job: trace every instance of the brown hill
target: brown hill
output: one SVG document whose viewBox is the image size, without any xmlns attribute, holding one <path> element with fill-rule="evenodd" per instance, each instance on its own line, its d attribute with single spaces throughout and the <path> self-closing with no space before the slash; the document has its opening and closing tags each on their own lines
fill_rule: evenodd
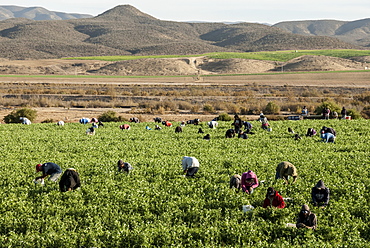
<svg viewBox="0 0 370 248">
<path fill-rule="evenodd" d="M 4 6 L 0 6 L 0 20 L 3 20 L 13 18 L 25 18 L 33 20 L 65 20 L 70 19 L 89 18 L 93 16 L 86 14 L 78 14 L 50 11 L 44 8 L 40 7 L 26 7 L 14 6 L 12 5 L 8 6 L 2 5 Z"/>
<path fill-rule="evenodd" d="M 50 21 L 27 21 L 23 19 L 11 19 L 0 22 L 0 57 L 11 59 L 40 59 L 81 56 L 123 55 L 128 54 L 144 55 L 167 54 L 197 54 L 210 52 L 233 51 L 239 52 L 269 50 L 312 49 L 321 49 L 358 48 L 360 47 L 333 38 L 320 36 L 311 37 L 290 33 L 279 28 L 255 23 L 226 24 L 220 23 L 190 23 L 163 21 L 144 13 L 129 5 L 122 5 L 107 11 L 96 17 L 82 19 Z"/>
<path fill-rule="evenodd" d="M 360 20 L 345 22 L 346 21 L 326 20 L 319 20 L 297 21 L 291 21 L 278 23 L 273 26 L 292 33 L 293 34 L 297 34 L 313 36 L 326 36 L 339 39 L 345 42 L 360 46 L 366 47 L 370 47 L 370 18 Z"/>
</svg>

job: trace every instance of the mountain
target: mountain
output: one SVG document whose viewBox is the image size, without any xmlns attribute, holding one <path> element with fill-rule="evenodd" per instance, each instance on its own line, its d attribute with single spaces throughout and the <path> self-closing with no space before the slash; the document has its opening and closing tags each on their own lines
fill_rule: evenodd
<svg viewBox="0 0 370 248">
<path fill-rule="evenodd" d="M 60 12 L 50 11 L 44 8 L 40 7 L 29 7 L 9 6 L 0 6 L 0 20 L 4 20 L 12 18 L 24 18 L 34 20 L 66 20 L 71 19 L 88 18 L 92 17 L 92 15 L 84 14 L 73 14 Z"/>
<path fill-rule="evenodd" d="M 295 21 L 281 22 L 274 25 L 273 26 L 289 32 L 293 34 L 297 34 L 309 36 L 325 36 L 339 39 L 345 42 L 351 43 L 355 45 L 366 47 L 370 48 L 370 18 L 361 20 L 351 21 L 321 20 Z"/>
<path fill-rule="evenodd" d="M 210 52 L 236 52 L 259 51 L 290 50 L 317 49 L 364 49 L 370 42 L 366 43 L 365 38 L 362 46 L 341 40 L 334 37 L 319 35 L 295 34 L 278 26 L 271 26 L 254 23 L 238 23 L 234 24 L 214 23 L 194 23 L 167 21 L 163 21 L 140 11 L 131 5 L 119 5 L 95 17 L 78 19 L 37 21 L 23 18 L 14 18 L 0 21 L 0 58 L 15 59 L 32 59 L 89 56 L 118 55 L 131 55 L 198 54 Z"/>
</svg>

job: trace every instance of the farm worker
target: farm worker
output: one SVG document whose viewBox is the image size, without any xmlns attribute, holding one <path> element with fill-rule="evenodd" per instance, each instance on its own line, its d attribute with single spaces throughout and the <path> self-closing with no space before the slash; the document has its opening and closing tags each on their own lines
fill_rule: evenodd
<svg viewBox="0 0 370 248">
<path fill-rule="evenodd" d="M 207 124 L 209 127 L 210 128 L 216 129 L 214 128 L 218 127 L 218 122 L 217 121 L 213 121 L 213 120 L 207 123 Z"/>
<path fill-rule="evenodd" d="M 346 119 L 347 113 L 347 111 L 343 105 L 342 111 L 341 109 L 341 113 L 342 119 Z"/>
<path fill-rule="evenodd" d="M 162 124 L 167 127 L 172 127 L 172 123 L 168 121 L 163 121 Z"/>
<path fill-rule="evenodd" d="M 320 129 L 320 133 L 324 132 L 325 133 L 332 133 L 335 137 L 336 135 L 336 131 L 332 128 L 324 126 L 323 126 L 321 130 Z"/>
<path fill-rule="evenodd" d="M 304 204 L 304 206 L 303 204 L 300 212 L 299 212 L 296 225 L 297 228 L 306 228 L 315 230 L 317 226 L 317 218 L 315 214 L 311 212 L 308 206 L 309 205 Z"/>
<path fill-rule="evenodd" d="M 338 114 L 335 110 L 333 113 L 333 117 L 334 119 L 338 119 Z"/>
<path fill-rule="evenodd" d="M 140 123 L 140 121 L 137 117 L 133 117 L 129 119 L 130 122 L 139 123 Z"/>
<path fill-rule="evenodd" d="M 57 125 L 60 126 L 64 126 L 65 122 L 64 124 L 64 121 L 61 120 L 57 122 Z"/>
<path fill-rule="evenodd" d="M 78 121 L 82 124 L 86 124 L 90 122 L 90 119 L 88 118 L 82 118 Z"/>
<path fill-rule="evenodd" d="M 235 137 L 235 130 L 233 129 L 228 129 L 225 134 L 226 139 L 227 138 L 231 138 Z"/>
<path fill-rule="evenodd" d="M 244 123 L 238 115 L 235 115 L 234 118 L 234 122 L 232 124 L 234 127 L 235 132 L 238 133 L 241 128 L 243 127 L 243 123 Z"/>
<path fill-rule="evenodd" d="M 186 172 L 186 176 L 190 177 L 194 177 L 197 172 L 198 172 L 199 166 L 199 162 L 195 157 L 191 157 L 185 156 L 182 159 L 182 167 L 184 175 Z"/>
<path fill-rule="evenodd" d="M 302 116 L 308 116 L 308 110 L 306 106 L 304 106 L 301 113 Z"/>
<path fill-rule="evenodd" d="M 60 191 L 62 192 L 71 191 L 76 189 L 81 186 L 80 179 L 78 172 L 73 168 L 68 168 L 63 174 L 59 182 Z"/>
<path fill-rule="evenodd" d="M 243 124 L 245 129 L 245 133 L 248 133 L 246 134 L 250 133 L 251 130 L 253 126 L 250 122 L 245 121 Z"/>
<path fill-rule="evenodd" d="M 118 172 L 125 171 L 123 172 L 129 173 L 133 168 L 130 163 L 126 162 L 124 162 L 124 161 L 120 159 L 117 164 L 118 168 Z"/>
<path fill-rule="evenodd" d="M 323 114 L 323 118 L 326 120 L 330 119 L 329 118 L 330 112 L 330 110 L 327 106 L 325 109 L 324 107 L 322 114 Z"/>
<path fill-rule="evenodd" d="M 244 192 L 248 194 L 252 194 L 255 188 L 259 186 L 259 184 L 258 179 L 256 175 L 253 171 L 250 170 L 242 174 L 241 181 L 241 187 L 243 191 Z"/>
<path fill-rule="evenodd" d="M 278 179 L 283 178 L 287 185 L 289 182 L 288 180 L 290 175 L 291 176 L 293 177 L 293 182 L 291 183 L 295 183 L 298 176 L 297 170 L 295 166 L 291 163 L 286 161 L 279 163 L 277 167 L 276 168 L 276 179 Z"/>
<path fill-rule="evenodd" d="M 284 208 L 285 207 L 285 203 L 283 197 L 272 187 L 268 187 L 266 197 L 263 203 L 263 208 L 272 207 L 280 208 Z"/>
<path fill-rule="evenodd" d="M 31 124 L 31 122 L 28 118 L 24 117 L 20 117 L 20 120 L 22 124 L 29 125 Z"/>
<path fill-rule="evenodd" d="M 239 130 L 238 137 L 238 138 L 247 139 L 248 137 L 247 133 L 242 130 Z"/>
<path fill-rule="evenodd" d="M 237 174 L 236 174 L 232 176 L 231 175 L 230 182 L 230 189 L 234 187 L 235 188 L 239 191 L 238 192 L 240 191 L 241 187 L 241 176 Z"/>
<path fill-rule="evenodd" d="M 210 134 L 206 134 L 203 138 L 205 140 L 210 141 L 211 137 L 210 138 Z"/>
<path fill-rule="evenodd" d="M 315 135 L 317 134 L 315 133 L 317 133 L 315 129 L 311 128 L 308 128 L 306 135 L 307 137 L 311 137 Z"/>
<path fill-rule="evenodd" d="M 121 125 L 118 127 L 122 130 L 130 130 L 131 127 L 129 126 L 131 125 L 125 124 Z"/>
<path fill-rule="evenodd" d="M 201 127 L 200 129 L 199 127 L 198 132 L 199 133 L 204 133 L 204 132 Z"/>
<path fill-rule="evenodd" d="M 98 127 L 104 127 L 104 126 L 103 122 L 99 120 L 98 123 Z"/>
<path fill-rule="evenodd" d="M 48 176 L 50 176 L 48 180 L 51 181 L 56 182 L 62 173 L 62 170 L 59 165 L 56 164 L 51 162 L 46 162 L 48 163 L 41 164 L 37 164 L 36 167 L 36 172 L 38 172 L 42 171 L 42 176 L 37 177 L 36 176 L 35 181 L 39 180 L 43 180 Z"/>
<path fill-rule="evenodd" d="M 329 142 L 334 143 L 335 141 L 335 136 L 331 133 L 325 133 L 323 130 L 321 133 L 320 139 L 321 138 L 323 142 L 327 143 Z"/>
<path fill-rule="evenodd" d="M 92 126 L 86 130 L 86 134 L 89 135 L 95 135 L 95 128 Z"/>
<path fill-rule="evenodd" d="M 322 180 L 319 180 L 317 184 L 313 187 L 311 193 L 313 204 L 315 206 L 320 206 L 324 207 L 328 205 L 329 200 L 330 192 L 329 188 L 327 188 Z"/>
<path fill-rule="evenodd" d="M 264 115 L 260 115 L 260 118 L 257 120 L 261 122 L 261 128 L 267 130 L 269 126 L 268 120 L 267 119 Z"/>
<path fill-rule="evenodd" d="M 155 130 L 161 130 L 162 129 L 159 125 L 155 125 Z"/>
</svg>

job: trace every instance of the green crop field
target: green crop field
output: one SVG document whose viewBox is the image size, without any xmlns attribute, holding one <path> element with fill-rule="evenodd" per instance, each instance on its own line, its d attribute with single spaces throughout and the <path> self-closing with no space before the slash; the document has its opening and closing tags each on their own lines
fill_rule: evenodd
<svg viewBox="0 0 370 248">
<path fill-rule="evenodd" d="M 220 122 L 218 129 L 209 129 L 203 121 L 200 127 L 212 136 L 210 141 L 202 140 L 203 134 L 197 134 L 199 126 L 191 125 L 184 126 L 182 133 L 175 134 L 174 130 L 177 125 L 157 131 L 144 129 L 147 125 L 154 129 L 154 122 L 131 124 L 131 130 L 119 130 L 120 123 L 105 123 L 105 127 L 97 129 L 94 136 L 85 135 L 88 125 L 69 123 L 62 127 L 52 124 L 8 124 L 0 125 L 1 142 L 0 233 L 0 247 L 243 247 L 367 247 L 370 240 L 370 167 L 369 150 L 370 126 L 368 120 L 304 120 L 300 121 L 271 121 L 272 132 L 263 131 L 257 121 L 252 122 L 255 134 L 245 140 L 236 138 L 228 139 L 224 137 L 225 131 L 231 127 L 231 122 Z M 74 192 L 60 193 L 57 183 L 46 181 L 45 186 L 33 184 L 33 179 L 41 173 L 35 174 L 35 164 L 54 161 L 64 169 L 74 167 L 81 175 L 82 187 Z M 229 189 L 229 177 L 235 173 L 239 174 L 252 169 L 260 179 L 265 181 L 250 195 Z M 319 220 L 317 231 L 284 227 L 288 223 L 294 223 L 302 204 L 308 204 Z M 331 190 L 330 205 L 324 209 L 312 207 L 310 194 L 311 189 L 321 178 Z M 274 179 L 276 165 L 282 161 L 289 161 L 297 167 L 299 175 L 297 184 L 285 185 L 283 181 Z M 292 198 L 284 209 L 265 209 L 261 207 L 268 186 L 273 186 L 284 197 Z M 323 125 L 336 129 L 338 136 L 335 144 L 320 142 L 318 135 L 310 138 L 304 136 L 308 127 L 312 127 L 319 131 Z M 200 167 L 197 178 L 182 178 L 181 160 L 183 156 L 193 156 L 199 159 Z M 117 172 L 116 163 L 120 159 L 130 163 L 135 168 L 129 175 Z M 287 130 L 288 126 L 301 135 L 303 139 L 296 141 Z M 256 209 L 245 214 L 242 210 L 242 205 L 252 204 Z"/>
<path fill-rule="evenodd" d="M 169 58 L 192 57 L 197 57 L 206 56 L 210 58 L 219 59 L 226 59 L 237 58 L 248 59 L 265 60 L 286 62 L 287 61 L 303 55 L 319 55 L 336 57 L 343 58 L 349 58 L 359 56 L 370 56 L 370 50 L 341 49 L 335 50 L 299 50 L 277 51 L 255 52 L 248 52 L 242 53 L 232 52 L 212 53 L 189 55 L 164 55 L 142 56 L 105 56 L 83 57 L 76 57 L 64 58 L 67 59 L 90 60 L 114 61 L 131 60 L 149 58 Z"/>
</svg>

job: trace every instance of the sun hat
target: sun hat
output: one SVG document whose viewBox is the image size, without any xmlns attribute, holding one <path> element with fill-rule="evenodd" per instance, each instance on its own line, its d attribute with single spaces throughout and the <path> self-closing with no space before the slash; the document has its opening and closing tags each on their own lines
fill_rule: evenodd
<svg viewBox="0 0 370 248">
<path fill-rule="evenodd" d="M 41 168 L 42 164 L 37 164 L 36 166 L 36 170 L 37 172 L 41 171 Z"/>
</svg>

